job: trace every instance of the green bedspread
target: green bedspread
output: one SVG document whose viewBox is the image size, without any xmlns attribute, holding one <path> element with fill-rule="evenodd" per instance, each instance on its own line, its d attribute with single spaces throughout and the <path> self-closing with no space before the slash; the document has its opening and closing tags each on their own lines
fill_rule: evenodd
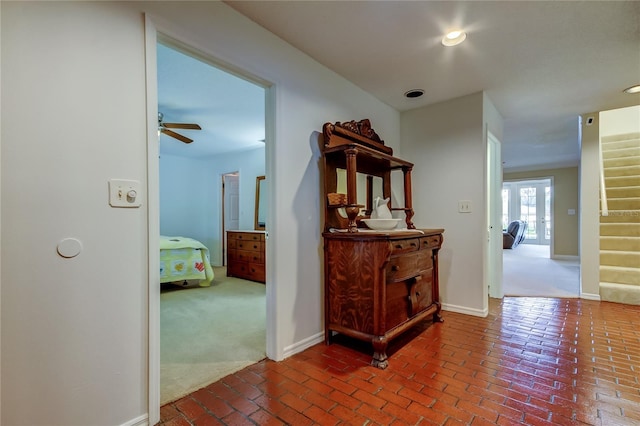
<svg viewBox="0 0 640 426">
<path fill-rule="evenodd" d="M 160 236 L 160 280 L 162 283 L 169 282 L 191 280 L 199 280 L 199 284 L 204 287 L 209 286 L 214 277 L 214 273 L 210 264 L 209 253 L 207 247 L 200 242 L 191 238 Z"/>
</svg>

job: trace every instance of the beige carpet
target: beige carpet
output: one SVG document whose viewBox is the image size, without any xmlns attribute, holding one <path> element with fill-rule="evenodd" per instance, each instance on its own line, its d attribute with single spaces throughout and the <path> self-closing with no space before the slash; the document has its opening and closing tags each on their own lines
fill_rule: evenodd
<svg viewBox="0 0 640 426">
<path fill-rule="evenodd" d="M 579 261 L 552 260 L 549 256 L 549 246 L 542 246 L 526 244 L 521 244 L 514 249 L 503 249 L 503 290 L 505 296 L 557 297 L 564 298 L 578 298 L 580 293 L 579 282 Z"/>
<path fill-rule="evenodd" d="M 215 277 L 210 287 L 199 287 L 196 283 L 185 287 L 163 285 L 161 296 L 161 404 L 169 403 L 264 358 L 266 345 L 266 310 L 265 285 L 240 279 L 226 277 L 226 268 L 214 268 Z"/>
</svg>

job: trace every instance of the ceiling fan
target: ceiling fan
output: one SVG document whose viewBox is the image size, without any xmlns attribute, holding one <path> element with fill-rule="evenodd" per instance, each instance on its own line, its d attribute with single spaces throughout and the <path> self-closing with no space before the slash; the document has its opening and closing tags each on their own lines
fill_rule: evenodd
<svg viewBox="0 0 640 426">
<path fill-rule="evenodd" d="M 201 130 L 201 128 L 198 124 L 188 123 L 167 123 L 163 122 L 163 115 L 160 111 L 158 114 L 158 125 L 159 131 L 165 134 L 181 141 L 188 144 L 194 141 L 193 140 L 175 132 L 169 129 L 182 129 L 197 130 Z"/>
</svg>

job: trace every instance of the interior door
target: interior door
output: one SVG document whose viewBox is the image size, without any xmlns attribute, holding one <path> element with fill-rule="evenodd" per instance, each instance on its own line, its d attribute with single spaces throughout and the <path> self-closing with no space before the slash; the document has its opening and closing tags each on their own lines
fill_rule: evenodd
<svg viewBox="0 0 640 426">
<path fill-rule="evenodd" d="M 222 240 L 223 244 L 223 265 L 227 265 L 226 235 L 228 230 L 239 230 L 239 174 L 238 172 L 223 174 L 222 190 L 223 196 L 223 236 Z"/>
<path fill-rule="evenodd" d="M 495 298 L 502 298 L 504 294 L 503 291 L 503 279 L 502 272 L 503 268 L 502 259 L 503 250 L 502 235 L 502 176 L 501 143 L 491 132 L 488 132 L 487 141 L 487 207 L 486 211 L 487 225 L 487 258 L 485 267 L 487 284 L 489 287 L 489 296 Z"/>
<path fill-rule="evenodd" d="M 551 187 L 549 179 L 541 181 L 535 181 L 517 184 L 517 190 L 519 218 L 527 223 L 527 227 L 525 235 L 525 243 L 543 245 L 549 245 L 551 233 Z"/>
</svg>

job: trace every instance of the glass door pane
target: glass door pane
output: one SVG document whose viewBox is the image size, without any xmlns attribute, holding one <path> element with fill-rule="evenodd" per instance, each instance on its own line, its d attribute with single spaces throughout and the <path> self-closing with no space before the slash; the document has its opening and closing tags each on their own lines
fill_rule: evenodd
<svg viewBox="0 0 640 426">
<path fill-rule="evenodd" d="M 527 225 L 525 236 L 525 240 L 535 240 L 529 242 L 534 242 L 538 240 L 537 223 L 537 190 L 536 186 L 520 186 L 519 190 L 520 204 L 520 220 L 524 221 Z"/>
</svg>

